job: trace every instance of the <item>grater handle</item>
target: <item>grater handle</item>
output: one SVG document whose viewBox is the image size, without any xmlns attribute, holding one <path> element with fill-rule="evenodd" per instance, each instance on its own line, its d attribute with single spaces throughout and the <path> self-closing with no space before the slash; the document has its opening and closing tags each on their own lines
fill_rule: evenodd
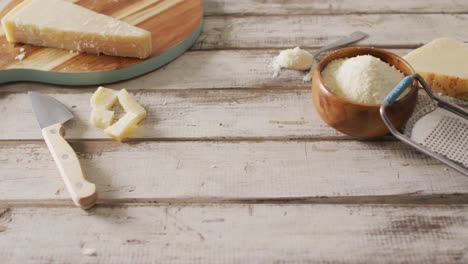
<svg viewBox="0 0 468 264">
<path fill-rule="evenodd" d="M 390 105 L 392 105 L 407 88 L 410 87 L 413 82 L 413 78 L 416 76 L 414 74 L 405 77 L 401 80 L 389 94 L 385 97 L 384 101 L 388 103 Z"/>
</svg>

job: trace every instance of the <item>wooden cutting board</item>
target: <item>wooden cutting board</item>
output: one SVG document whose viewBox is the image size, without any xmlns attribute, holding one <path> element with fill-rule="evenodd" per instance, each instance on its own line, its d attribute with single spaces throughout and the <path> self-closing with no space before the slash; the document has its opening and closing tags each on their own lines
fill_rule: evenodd
<svg viewBox="0 0 468 264">
<path fill-rule="evenodd" d="M 3 32 L 0 32 L 0 83 L 19 81 L 33 81 L 66 85 L 96 85 L 129 79 L 146 73 L 161 67 L 181 55 L 191 47 L 201 33 L 203 17 L 203 0 L 66 0 L 103 14 L 107 15 L 152 32 L 153 42 L 153 53 L 151 57 L 144 60 L 101 55 L 74 53 L 64 50 L 21 44 L 12 44 L 7 41 Z M 10 0 L 0 13 L 1 17 L 23 0 Z M 21 47 L 27 54 L 22 61 L 15 58 L 20 52 Z"/>
</svg>

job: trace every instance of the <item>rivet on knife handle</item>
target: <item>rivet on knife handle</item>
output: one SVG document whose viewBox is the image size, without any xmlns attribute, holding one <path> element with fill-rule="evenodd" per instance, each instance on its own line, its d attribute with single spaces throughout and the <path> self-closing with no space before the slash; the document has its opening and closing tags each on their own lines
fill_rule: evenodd
<svg viewBox="0 0 468 264">
<path fill-rule="evenodd" d="M 42 134 L 57 166 L 69 193 L 74 203 L 78 206 L 84 209 L 87 209 L 91 207 L 96 203 L 97 197 L 96 188 L 94 184 L 87 181 L 84 176 L 78 159 L 74 151 L 71 147 L 65 140 L 63 137 L 63 125 L 59 123 L 43 128 L 42 130 Z"/>
</svg>

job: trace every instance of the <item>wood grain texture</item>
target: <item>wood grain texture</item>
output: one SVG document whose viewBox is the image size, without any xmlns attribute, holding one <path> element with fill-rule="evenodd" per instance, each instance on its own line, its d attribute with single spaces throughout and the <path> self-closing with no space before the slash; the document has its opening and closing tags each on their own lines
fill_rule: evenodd
<svg viewBox="0 0 468 264">
<path fill-rule="evenodd" d="M 3 263 L 209 263 L 368 263 L 370 259 L 374 263 L 468 263 L 467 247 L 468 241 L 468 206 L 429 206 L 303 205 L 247 205 L 195 206 L 122 207 L 99 207 L 87 212 L 66 208 L 24 208 L 2 209 L 0 219 L 0 251 Z M 88 248 L 95 249 L 96 256 L 84 256 L 81 251 Z"/>
<path fill-rule="evenodd" d="M 325 124 L 314 109 L 310 89 L 248 89 L 173 91 L 137 91 L 132 93 L 148 112 L 147 118 L 139 124 L 137 130 L 131 136 L 131 140 L 138 139 L 181 140 L 266 139 L 350 139 L 337 131 Z M 0 117 L 0 140 L 42 140 L 40 132 L 27 95 L 23 93 L 0 93 L 0 109 L 3 113 Z M 105 139 L 110 140 L 101 129 L 95 127 L 89 123 L 91 110 L 89 100 L 94 89 L 83 91 L 79 93 L 44 93 L 59 100 L 74 114 L 75 118 L 65 123 L 66 139 L 84 140 L 89 139 Z M 122 111 L 117 108 L 119 118 Z"/>
<path fill-rule="evenodd" d="M 369 37 L 358 44 L 390 48 L 390 47 L 411 48 L 422 45 L 438 37 L 451 37 L 464 41 L 468 41 L 468 32 L 458 30 L 466 25 L 468 14 L 395 14 L 379 15 L 311 15 L 281 16 L 209 17 L 205 20 L 204 31 L 193 49 L 228 49 L 277 48 L 288 48 L 297 46 L 310 48 L 319 47 L 339 39 L 357 30 L 368 33 Z"/>
<path fill-rule="evenodd" d="M 298 87 L 306 89 L 310 88 L 310 83 L 302 83 L 303 72 L 283 69 L 278 78 L 272 78 L 274 71 L 269 65 L 273 57 L 279 55 L 279 50 L 268 49 L 270 50 L 231 50 L 209 51 L 189 51 L 171 63 L 159 70 L 132 80 L 106 85 L 111 88 L 132 90 L 205 89 L 246 88 L 285 88 Z M 26 92 L 32 90 L 39 91 L 68 92 L 78 92 L 82 90 L 75 87 L 55 86 L 37 83 L 29 83 L 24 82 L 18 83 L 4 84 L 0 86 L 0 92 Z M 390 49 L 390 51 L 400 55 L 405 55 L 411 50 L 405 49 Z"/>
<path fill-rule="evenodd" d="M 87 0 L 73 1 L 74 3 L 102 14 L 108 15 L 151 32 L 153 39 L 153 56 L 160 55 L 172 48 L 190 36 L 200 23 L 203 15 L 203 7 L 202 0 L 185 1 L 181 0 L 158 0 L 120 1 L 107 0 L 103 1 Z M 89 54 L 70 53 L 66 50 L 37 47 L 29 45 L 15 44 L 8 43 L 3 33 L 0 37 L 0 70 L 16 68 L 34 69 L 48 71 L 73 73 L 80 72 L 93 72 L 119 69 L 136 64 L 143 61 L 138 59 Z M 26 56 L 22 61 L 15 60 L 21 48 L 25 48 Z M 22 1 L 16 0 L 7 6 L 12 6 Z"/>
<path fill-rule="evenodd" d="M 135 201 L 197 200 L 282 199 L 320 197 L 341 197 L 386 196 L 420 196 L 446 194 L 468 194 L 468 178 L 454 171 L 400 142 L 311 141 L 261 142 L 147 142 L 124 144 L 116 142 L 70 142 L 79 157 L 84 173 L 89 181 L 96 184 L 99 199 L 98 203 L 126 201 Z M 5 142 L 0 144 L 0 200 L 4 203 L 24 202 L 35 204 L 43 200 L 48 204 L 71 204 L 56 167 L 44 143 L 23 143 Z"/>
<path fill-rule="evenodd" d="M 279 51 L 229 51 L 189 52 L 161 70 L 136 79 L 107 86 L 116 89 L 125 88 L 137 92 L 137 98 L 148 109 L 149 118 L 141 124 L 141 130 L 134 136 L 144 138 L 178 138 L 249 137 L 333 137 L 340 135 L 320 120 L 313 107 L 309 90 L 310 85 L 302 82 L 303 72 L 284 70 L 278 78 L 272 78 L 272 70 L 267 64 Z M 40 133 L 31 109 L 29 100 L 25 92 L 32 90 L 44 92 L 62 101 L 76 115 L 76 119 L 66 124 L 68 138 L 107 138 L 101 131 L 88 124 L 90 112 L 89 99 L 95 88 L 81 90 L 56 86 L 31 83 L 17 83 L 2 86 L 0 96 L 0 109 L 6 113 L 0 116 L 0 139 L 7 140 L 41 139 Z M 218 92 L 214 90 L 226 88 L 278 88 L 278 93 L 274 90 L 253 91 L 232 89 Z M 391 50 L 401 54 L 406 54 L 408 50 Z M 288 91 L 289 88 L 299 88 L 304 90 Z M 16 119 L 19 114 L 23 117 L 21 123 Z M 195 90 L 208 88 L 213 90 Z M 198 65 L 205 65 L 202 70 Z M 15 91 L 21 93 L 9 93 Z"/>
<path fill-rule="evenodd" d="M 132 93 L 145 108 L 148 114 L 145 120 L 140 123 L 136 132 L 130 137 L 135 138 L 156 139 L 182 139 L 263 138 L 293 138 L 336 137 L 340 135 L 321 121 L 313 108 L 310 89 L 304 90 L 226 90 L 162 91 L 153 92 L 143 91 Z M 0 95 L 0 108 L 4 113 L 0 118 L 0 140 L 32 140 L 41 139 L 40 131 L 31 108 L 27 94 L 10 93 Z M 95 127 L 89 123 L 91 108 L 89 101 L 94 90 L 78 93 L 47 93 L 67 106 L 73 113 L 75 118 L 65 123 L 66 139 L 109 139 L 101 129 Z M 17 118 L 18 114 L 23 118 L 20 122 Z"/>
<path fill-rule="evenodd" d="M 372 13 L 386 14 L 397 13 L 463 13 L 468 12 L 468 6 L 466 2 L 462 0 L 451 0 L 447 1 L 435 0 L 415 0 L 411 1 L 399 0 L 395 0 L 390 2 L 384 1 L 362 0 L 358 1 L 350 0 L 330 0 L 326 1 L 318 0 L 271 0 L 267 1 L 249 0 L 204 0 L 205 11 L 205 15 L 216 16 L 237 15 L 237 16 L 254 15 L 287 15 L 310 14 L 350 14 L 357 13 L 361 14 Z"/>
<path fill-rule="evenodd" d="M 160 70 L 134 80 L 111 85 L 115 89 L 130 89 L 152 113 L 138 134 L 145 140 L 122 144 L 103 140 L 101 132 L 87 125 L 90 94 L 97 88 L 77 89 L 30 83 L 2 84 L 0 95 L 0 240 L 1 263 L 310 263 L 468 263 L 468 179 L 397 141 L 369 142 L 355 141 L 338 134 L 322 123 L 313 109 L 308 85 L 301 82 L 303 72 L 285 71 L 275 80 L 267 64 L 280 48 L 298 46 L 319 47 L 360 28 L 372 35 L 364 44 L 391 47 L 414 47 L 443 34 L 467 41 L 465 14 L 420 14 L 413 13 L 466 12 L 465 1 L 370 1 L 331 0 L 329 8 L 321 1 L 205 0 L 207 18 L 204 37 L 200 39 L 197 48 Z M 37 90 L 54 96 L 63 101 L 79 118 L 68 125 L 68 138 L 80 139 L 70 144 L 77 151 L 85 172 L 97 186 L 100 197 L 97 208 L 85 213 L 74 208 L 44 143 L 39 141 L 40 135 L 24 91 Z M 83 249 L 96 249 L 96 256 L 83 256 Z M 360 15 L 369 12 L 381 15 Z"/>
</svg>

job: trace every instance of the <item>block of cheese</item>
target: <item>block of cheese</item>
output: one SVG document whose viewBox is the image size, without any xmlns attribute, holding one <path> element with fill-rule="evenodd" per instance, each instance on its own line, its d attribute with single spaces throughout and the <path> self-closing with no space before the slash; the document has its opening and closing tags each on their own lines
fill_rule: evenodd
<svg viewBox="0 0 468 264">
<path fill-rule="evenodd" d="M 425 45 L 409 53 L 404 57 L 411 65 L 425 80 L 434 92 L 439 92 L 446 95 L 463 99 L 468 100 L 468 44 L 447 38 L 436 39 Z"/>
<path fill-rule="evenodd" d="M 108 16 L 100 14 L 75 4 L 62 0 L 25 0 L 14 8 L 2 18 L 3 29 L 9 42 L 16 42 L 48 47 L 79 51 L 84 52 L 127 57 L 146 58 L 152 53 L 152 41 L 150 32 L 133 26 Z"/>
<path fill-rule="evenodd" d="M 112 111 L 104 109 L 94 108 L 91 113 L 91 123 L 97 127 L 100 128 L 104 129 L 108 127 L 113 123 L 115 111 Z"/>
<path fill-rule="evenodd" d="M 109 136 L 119 141 L 121 141 L 129 136 L 136 129 L 136 125 L 141 121 L 141 119 L 137 114 L 133 113 L 127 113 L 122 117 L 115 123 L 111 126 L 105 129 L 104 132 Z"/>
</svg>

